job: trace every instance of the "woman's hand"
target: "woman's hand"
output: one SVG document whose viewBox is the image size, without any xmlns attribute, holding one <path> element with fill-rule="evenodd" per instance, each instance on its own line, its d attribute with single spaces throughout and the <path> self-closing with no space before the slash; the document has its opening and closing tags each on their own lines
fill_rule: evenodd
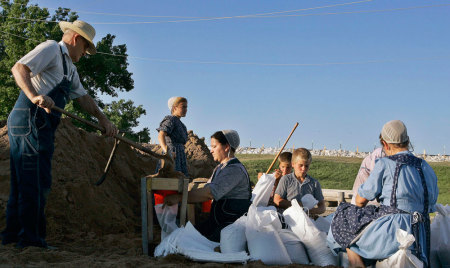
<svg viewBox="0 0 450 268">
<path fill-rule="evenodd" d="M 180 203 L 182 199 L 182 195 L 180 194 L 175 194 L 171 195 L 165 196 L 164 201 L 164 206 L 166 205 L 171 206 L 175 204 L 176 204 Z"/>
</svg>

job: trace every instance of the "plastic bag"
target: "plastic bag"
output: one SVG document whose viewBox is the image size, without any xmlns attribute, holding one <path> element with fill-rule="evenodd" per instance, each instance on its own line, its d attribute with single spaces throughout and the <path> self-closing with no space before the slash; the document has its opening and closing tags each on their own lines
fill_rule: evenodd
<svg viewBox="0 0 450 268">
<path fill-rule="evenodd" d="M 321 231 L 325 233 L 329 233 L 328 232 L 330 228 L 331 222 L 329 222 L 327 218 L 319 216 L 314 222 L 315 226 Z"/>
<path fill-rule="evenodd" d="M 263 174 L 258 181 L 254 188 L 252 192 L 252 196 L 251 200 L 255 206 L 267 206 L 274 186 L 275 178 L 273 175 L 269 174 Z"/>
<path fill-rule="evenodd" d="M 221 230 L 220 239 L 220 248 L 222 253 L 226 253 L 241 252 L 246 250 L 246 244 L 247 242 L 245 234 L 245 230 L 246 226 L 247 216 L 242 216 L 233 223 L 227 226 Z"/>
<path fill-rule="evenodd" d="M 261 260 L 264 264 L 271 265 L 287 265 L 292 263 L 288 253 L 277 231 L 281 229 L 281 224 L 278 218 L 277 212 L 273 210 L 265 210 L 257 209 L 255 205 L 252 204 L 249 209 L 247 217 L 246 228 L 245 233 L 251 258 L 255 260 Z"/>
<path fill-rule="evenodd" d="M 310 194 L 305 194 L 301 199 L 301 200 L 303 207 L 308 209 L 309 210 L 310 210 L 315 207 L 315 206 L 318 202 L 318 200 L 314 198 L 314 196 Z"/>
<path fill-rule="evenodd" d="M 282 241 L 285 246 L 289 256 L 292 262 L 298 264 L 309 264 L 310 262 L 304 246 L 300 240 L 291 230 L 284 229 L 280 230 L 279 229 L 279 234 Z"/>
<path fill-rule="evenodd" d="M 383 260 L 376 263 L 376 267 L 379 268 L 422 268 L 423 264 L 421 260 L 419 260 L 416 256 L 412 254 L 411 250 L 407 249 L 415 242 L 414 236 L 401 229 L 397 229 L 396 234 L 397 241 L 400 243 L 399 250 L 393 255 L 388 258 Z"/>
<path fill-rule="evenodd" d="M 321 266 L 333 265 L 337 265 L 337 259 L 328 247 L 326 241 L 326 234 L 318 230 L 314 224 L 305 213 L 296 200 L 293 199 L 289 208 L 284 211 L 283 215 L 287 224 L 289 225 L 291 229 L 299 238 L 302 241 L 306 248 L 309 256 L 313 264 Z"/>
<path fill-rule="evenodd" d="M 178 211 L 178 204 L 170 206 L 165 206 L 162 204 L 157 204 L 159 205 L 155 205 L 155 210 L 157 217 L 159 223 L 161 227 L 161 240 L 162 240 L 173 231 L 178 228 L 178 227 L 176 223 L 176 218 Z"/>
<path fill-rule="evenodd" d="M 436 204 L 436 208 L 437 212 L 435 217 L 431 225 L 431 233 L 430 258 L 432 263 L 436 264 L 440 263 L 444 267 L 450 267 L 450 209 L 449 205 L 444 206 L 441 204 Z"/>
</svg>

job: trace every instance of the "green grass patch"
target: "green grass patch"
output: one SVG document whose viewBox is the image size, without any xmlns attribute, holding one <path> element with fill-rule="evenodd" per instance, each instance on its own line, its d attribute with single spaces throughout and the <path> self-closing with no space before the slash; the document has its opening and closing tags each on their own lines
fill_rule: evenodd
<svg viewBox="0 0 450 268">
<path fill-rule="evenodd" d="M 310 169 L 308 174 L 316 179 L 318 179 L 322 187 L 326 189 L 336 189 L 351 190 L 361 163 L 363 159 L 359 158 L 339 157 L 326 157 L 314 156 Z M 275 157 L 275 155 L 266 155 L 250 154 L 248 155 L 237 155 L 237 158 L 243 163 L 247 170 L 253 183 L 257 183 L 257 172 L 266 172 L 271 163 Z M 439 162 L 435 163 L 431 162 L 429 163 L 434 170 L 438 178 L 438 184 L 439 190 L 438 203 L 446 204 L 450 204 L 450 162 Z M 278 163 L 275 163 L 273 170 L 278 167 Z"/>
</svg>

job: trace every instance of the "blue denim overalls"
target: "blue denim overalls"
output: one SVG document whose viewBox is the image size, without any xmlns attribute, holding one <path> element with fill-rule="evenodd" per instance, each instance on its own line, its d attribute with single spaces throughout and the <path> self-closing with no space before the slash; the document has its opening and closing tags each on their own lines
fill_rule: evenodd
<svg viewBox="0 0 450 268">
<path fill-rule="evenodd" d="M 46 223 L 44 210 L 51 185 L 51 161 L 54 150 L 55 131 L 60 121 L 61 114 L 54 111 L 50 114 L 30 101 L 22 90 L 8 119 L 8 133 L 10 145 L 10 165 L 11 177 L 10 194 L 7 206 L 6 217 L 6 228 L 2 233 L 2 244 L 18 242 L 17 247 L 24 247 L 29 246 L 48 247 L 45 240 L 46 234 Z M 67 67 L 62 49 L 60 46 L 64 71 L 64 79 L 47 94 L 54 101 L 56 106 L 64 109 L 72 82 L 67 79 Z"/>
</svg>

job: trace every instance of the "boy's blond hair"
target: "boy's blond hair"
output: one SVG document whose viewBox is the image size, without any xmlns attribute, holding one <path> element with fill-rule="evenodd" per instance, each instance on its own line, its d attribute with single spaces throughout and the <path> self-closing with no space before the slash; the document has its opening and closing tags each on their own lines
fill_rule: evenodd
<svg viewBox="0 0 450 268">
<path fill-rule="evenodd" d="M 299 149 L 295 149 L 292 156 L 292 162 L 294 162 L 298 161 L 298 159 L 306 160 L 310 162 L 312 161 L 312 156 L 309 150 L 305 148 L 297 148 Z"/>
<path fill-rule="evenodd" d="M 282 162 L 287 163 L 291 163 L 292 159 L 292 153 L 290 152 L 284 152 L 282 153 L 281 153 L 279 157 L 279 161 L 280 163 Z"/>
</svg>

